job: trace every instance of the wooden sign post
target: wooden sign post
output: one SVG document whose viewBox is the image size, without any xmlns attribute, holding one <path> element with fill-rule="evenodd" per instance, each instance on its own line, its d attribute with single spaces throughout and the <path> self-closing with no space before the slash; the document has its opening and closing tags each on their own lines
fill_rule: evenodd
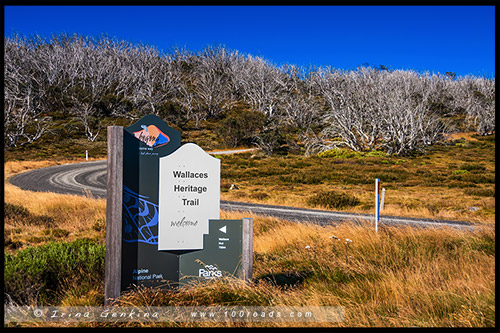
<svg viewBox="0 0 500 333">
<path fill-rule="evenodd" d="M 119 126 L 109 126 L 107 135 L 108 145 L 107 168 L 107 191 L 106 214 L 106 250 L 105 273 L 105 305 L 108 305 L 110 300 L 120 297 L 121 272 L 121 253 L 122 247 L 121 243 L 122 231 L 122 206 L 123 152 L 123 127 Z"/>
</svg>

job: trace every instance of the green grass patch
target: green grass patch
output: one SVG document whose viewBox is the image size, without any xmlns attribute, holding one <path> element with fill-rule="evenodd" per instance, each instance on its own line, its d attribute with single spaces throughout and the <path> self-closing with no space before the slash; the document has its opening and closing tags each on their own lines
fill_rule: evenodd
<svg viewBox="0 0 500 333">
<path fill-rule="evenodd" d="M 336 148 L 334 149 L 328 150 L 317 154 L 318 157 L 323 158 L 330 158 L 345 159 L 352 158 L 375 157 L 386 157 L 390 155 L 382 151 L 375 151 L 377 150 L 372 151 L 364 152 L 353 151 L 349 149 L 341 148 L 343 149 Z"/>
<path fill-rule="evenodd" d="M 15 254 L 5 253 L 4 281 L 5 281 L 4 291 L 18 304 L 30 304 L 47 305 L 58 304 L 65 294 L 70 290 L 78 287 L 87 286 L 91 288 L 96 285 L 101 285 L 104 278 L 105 246 L 97 242 L 85 239 L 80 239 L 73 242 L 52 242 L 39 246 L 31 246 L 21 250 Z"/>
</svg>

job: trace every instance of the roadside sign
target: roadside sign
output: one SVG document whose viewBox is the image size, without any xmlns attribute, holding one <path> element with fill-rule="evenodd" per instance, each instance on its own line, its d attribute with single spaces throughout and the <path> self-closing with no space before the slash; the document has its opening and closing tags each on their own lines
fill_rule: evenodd
<svg viewBox="0 0 500 333">
<path fill-rule="evenodd" d="M 180 133 L 167 125 L 158 116 L 148 115 L 126 128 L 115 126 L 108 127 L 108 182 L 106 244 L 105 304 L 109 304 L 109 300 L 118 297 L 122 291 L 138 286 L 153 287 L 172 287 L 195 280 L 204 280 L 229 276 L 251 279 L 252 267 L 253 220 L 248 218 L 237 220 L 220 220 L 220 160 L 211 156 L 194 143 L 187 143 L 181 146 Z"/>
</svg>

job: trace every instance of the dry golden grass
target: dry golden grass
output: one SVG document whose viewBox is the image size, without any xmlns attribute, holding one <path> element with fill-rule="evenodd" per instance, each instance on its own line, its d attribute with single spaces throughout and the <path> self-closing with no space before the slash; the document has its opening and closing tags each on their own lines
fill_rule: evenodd
<svg viewBox="0 0 500 333">
<path fill-rule="evenodd" d="M 464 139 L 471 141 L 477 141 L 477 139 L 473 136 L 478 134 L 474 132 L 458 132 L 456 133 L 452 133 L 448 134 L 445 140 L 448 141 L 458 140 L 463 138 Z"/>
<path fill-rule="evenodd" d="M 41 192 L 25 191 L 9 183 L 7 179 L 18 173 L 33 169 L 68 163 L 73 161 L 24 161 L 20 162 L 5 162 L 4 203 L 25 207 L 33 216 L 50 216 L 55 222 L 49 226 L 41 224 L 28 223 L 22 219 L 4 220 L 5 238 L 12 242 L 16 243 L 16 249 L 31 245 L 40 244 L 59 238 L 66 240 L 72 240 L 84 237 L 91 238 L 100 238 L 104 229 L 106 203 L 105 199 L 96 199 L 89 196 L 66 195 L 48 192 Z M 69 232 L 66 236 L 56 237 L 51 236 L 49 229 L 61 229 Z"/>
<path fill-rule="evenodd" d="M 218 305 L 236 297 L 239 305 L 306 306 L 343 306 L 346 314 L 345 323 L 246 323 L 242 325 L 256 327 L 262 326 L 281 327 L 293 326 L 318 327 L 475 327 L 494 326 L 495 300 L 495 288 L 494 229 L 487 227 L 472 233 L 448 228 L 436 229 L 382 228 L 376 234 L 372 226 L 348 223 L 336 226 L 323 227 L 307 224 L 297 224 L 272 218 L 254 217 L 254 280 L 252 284 L 242 284 L 237 281 L 221 281 L 187 288 L 175 293 L 141 289 L 127 294 L 121 298 L 127 305 L 157 306 L 177 304 L 184 305 Z M 242 324 L 220 323 L 185 323 L 181 327 L 234 327 Z M 242 218 L 245 214 L 225 213 L 223 218 Z M 286 286 L 280 278 L 284 276 L 288 278 Z M 338 237 L 340 241 L 332 240 L 331 235 Z M 172 326 L 170 322 L 158 326 Z M 346 245 L 345 238 L 353 240 Z"/>
<path fill-rule="evenodd" d="M 166 305 L 213 305 L 222 304 L 237 305 L 304 306 L 343 306 L 347 317 L 343 323 L 304 323 L 297 326 L 340 327 L 474 327 L 495 326 L 495 229 L 491 223 L 473 232 L 448 228 L 424 229 L 381 227 L 377 234 L 370 223 L 345 223 L 340 225 L 323 227 L 309 224 L 300 224 L 258 215 L 222 211 L 221 219 L 254 218 L 254 281 L 250 284 L 229 280 L 200 285 L 174 292 L 143 290 L 126 294 L 121 298 L 124 304 L 161 306 Z M 24 191 L 5 182 L 5 202 L 26 208 L 35 216 L 50 216 L 55 223 L 49 227 L 9 219 L 5 220 L 5 236 L 11 243 L 19 242 L 15 248 L 5 247 L 5 251 L 14 252 L 27 246 L 42 244 L 50 240 L 67 241 L 83 238 L 94 238 L 104 242 L 105 200 L 78 196 Z M 97 285 L 84 292 L 77 286 L 65 293 L 60 305 L 102 305 L 103 285 Z M 277 323 L 205 323 L 171 323 L 145 324 L 129 323 L 121 326 L 145 326 L 220 327 L 227 326 L 284 327 L 298 324 Z M 5 164 L 6 177 L 33 168 L 63 163 L 64 162 L 9 162 Z M 66 236 L 57 238 L 46 229 L 62 229 L 68 232 Z M 388 204 L 385 213 L 404 211 Z M 402 200 L 411 201 L 411 193 L 406 193 L 409 197 Z M 408 210 L 413 214 L 421 207 Z M 442 196 L 439 200 L 455 200 Z M 90 326 L 106 326 L 97 323 Z M 52 326 L 67 326 L 56 323 Z"/>
<path fill-rule="evenodd" d="M 67 222 L 66 227 L 76 230 L 87 224 L 90 219 L 99 218 L 103 218 L 106 216 L 101 214 L 105 209 L 106 204 L 104 199 L 96 199 L 90 196 L 85 197 L 76 195 L 67 195 L 48 192 L 42 192 L 24 191 L 10 184 L 6 184 L 5 189 L 5 202 L 23 206 L 36 215 L 50 215 Z"/>
<path fill-rule="evenodd" d="M 252 285 L 230 280 L 198 285 L 174 293 L 149 289 L 125 294 L 122 298 L 123 305 L 145 306 L 186 305 L 214 305 L 218 304 L 264 306 L 343 306 L 346 314 L 345 323 L 285 323 L 281 322 L 261 323 L 164 323 L 148 324 L 132 323 L 118 324 L 119 327 L 179 326 L 186 327 L 283 327 L 292 326 L 337 327 L 393 326 L 398 327 L 421 326 L 471 327 L 494 326 L 495 272 L 494 247 L 494 228 L 486 227 L 473 232 L 444 228 L 440 229 L 382 228 L 376 234 L 371 224 L 351 223 L 325 227 L 308 224 L 300 224 L 269 217 L 222 211 L 221 219 L 254 218 L 254 279 Z M 63 240 L 88 236 L 93 232 L 96 238 L 104 240 L 104 231 L 94 231 L 92 221 L 104 218 L 105 209 L 104 200 L 46 193 L 32 193 L 11 187 L 6 190 L 6 201 L 25 207 L 38 214 L 47 214 L 56 220 L 56 227 L 70 230 L 70 236 Z M 82 293 L 76 285 L 74 291 L 69 289 L 59 305 L 76 306 L 88 305 L 99 306 L 102 301 L 102 285 Z M 15 226 L 24 230 L 26 239 L 38 232 L 36 226 Z M 108 324 L 90 324 L 98 328 Z M 55 323 L 51 326 L 74 326 Z M 288 279 L 280 282 L 280 275 Z M 341 241 L 329 237 L 333 235 Z M 353 243 L 345 243 L 348 238 Z"/>
<path fill-rule="evenodd" d="M 495 220 L 494 215 L 469 210 L 461 207 L 481 207 L 495 211 L 495 197 L 482 197 L 472 198 L 463 195 L 462 189 L 446 189 L 446 191 L 439 191 L 434 188 L 416 187 L 401 189 L 390 189 L 386 191 L 384 209 L 381 211 L 381 215 L 451 220 L 466 221 L 477 223 L 494 224 Z M 263 199 L 252 198 L 251 193 L 262 191 L 266 192 L 262 187 L 243 184 L 239 183 L 241 191 L 221 192 L 221 200 L 240 201 L 273 205 L 280 205 L 303 208 L 312 208 L 307 203 L 308 197 L 313 194 L 334 189 L 341 193 L 347 193 L 356 197 L 362 202 L 374 202 L 374 194 L 372 189 L 367 186 L 362 190 L 353 187 L 324 185 L 305 185 L 299 190 L 291 192 L 284 189 L 271 189 L 272 195 Z M 374 214 L 374 207 L 359 206 L 342 208 L 334 210 L 365 214 Z M 327 207 L 317 206 L 313 209 L 333 210 Z"/>
</svg>

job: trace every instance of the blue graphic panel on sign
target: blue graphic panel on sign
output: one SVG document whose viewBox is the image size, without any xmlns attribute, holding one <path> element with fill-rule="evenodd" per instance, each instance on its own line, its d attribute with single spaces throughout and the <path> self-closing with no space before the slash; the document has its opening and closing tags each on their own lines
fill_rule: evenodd
<svg viewBox="0 0 500 333">
<path fill-rule="evenodd" d="M 148 200 L 149 198 L 141 195 L 124 186 L 123 189 L 123 203 L 124 213 L 123 220 L 124 224 L 123 229 L 123 241 L 131 243 L 136 242 L 140 242 L 153 245 L 158 244 L 158 235 L 155 235 L 151 229 L 151 227 L 156 227 L 158 224 L 158 205 Z"/>
</svg>

